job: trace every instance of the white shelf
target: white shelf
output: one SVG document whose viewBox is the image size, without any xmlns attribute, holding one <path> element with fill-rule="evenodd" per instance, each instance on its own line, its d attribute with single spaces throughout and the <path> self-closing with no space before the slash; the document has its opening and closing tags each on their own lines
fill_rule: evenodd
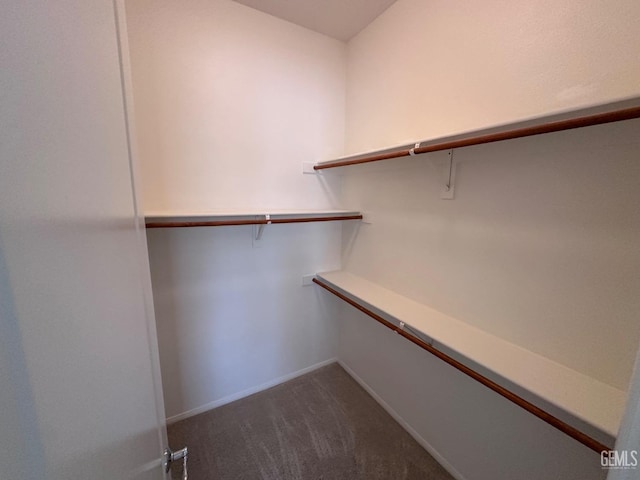
<svg viewBox="0 0 640 480">
<path fill-rule="evenodd" d="M 361 219 L 361 213 L 353 210 L 301 210 L 287 209 L 272 210 L 267 209 L 263 210 L 232 210 L 182 211 L 149 212 L 145 214 L 145 222 L 149 228 L 200 226 L 208 224 L 212 226 L 221 225 L 263 224 L 267 222 L 267 215 L 270 216 L 268 220 L 274 223 L 288 223 L 337 220 Z"/>
<path fill-rule="evenodd" d="M 313 171 L 372 162 L 391 160 L 412 155 L 463 147 L 567 130 L 572 129 L 640 118 L 640 97 L 633 97 L 624 100 L 577 109 L 569 110 L 476 130 L 394 146 L 377 150 L 358 153 L 315 164 L 309 168 Z"/>
<path fill-rule="evenodd" d="M 434 347 L 582 432 L 607 445 L 613 446 L 624 409 L 626 398 L 625 392 L 535 353 L 430 308 L 350 273 L 338 271 L 317 274 L 318 279 L 328 284 L 350 299 L 380 315 L 395 324 L 401 321 L 431 339 Z"/>
</svg>

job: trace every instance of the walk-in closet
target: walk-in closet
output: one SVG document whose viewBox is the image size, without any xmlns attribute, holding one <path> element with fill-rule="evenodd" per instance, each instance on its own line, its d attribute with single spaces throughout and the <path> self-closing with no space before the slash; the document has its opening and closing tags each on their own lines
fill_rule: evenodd
<svg viewBox="0 0 640 480">
<path fill-rule="evenodd" d="M 129 0 L 126 4 L 140 170 L 170 441 L 189 443 L 192 430 L 193 468 L 231 478 L 302 478 L 450 478 L 569 479 L 604 478 L 600 452 L 614 447 L 639 340 L 640 196 L 638 77 L 635 68 L 638 38 L 627 15 L 640 13 L 631 1 L 615 10 L 593 2 L 484 3 L 464 6 L 443 2 L 397 1 L 347 40 L 316 32 L 328 14 L 318 3 L 288 8 L 286 2 Z M 363 437 L 348 431 L 343 439 L 330 424 L 352 407 L 330 385 L 348 379 L 356 382 L 444 467 L 435 473 L 399 452 L 386 456 L 361 449 Z M 330 379 L 327 364 L 344 378 L 318 387 L 314 376 Z M 357 422 L 344 415 L 341 427 L 359 432 Z M 350 8 L 342 5 L 332 22 L 339 24 Z M 345 462 L 346 471 L 316 468 Z M 326 430 L 312 427 L 305 414 L 325 425 Z"/>
<path fill-rule="evenodd" d="M 8 6 L 0 26 L 7 34 L 0 96 L 7 99 L 2 132 L 3 171 L 0 176 L 0 287 L 3 321 L 0 335 L 1 385 L 2 449 L 27 460 L 1 457 L 6 478 L 188 480 L 627 480 L 639 478 L 640 356 L 640 1 L 538 0 L 532 2 L 423 0 L 140 0 L 37 2 Z"/>
</svg>

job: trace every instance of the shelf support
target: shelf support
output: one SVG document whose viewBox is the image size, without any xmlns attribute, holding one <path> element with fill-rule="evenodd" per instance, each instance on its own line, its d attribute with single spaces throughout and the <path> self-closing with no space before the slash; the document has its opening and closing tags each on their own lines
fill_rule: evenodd
<svg viewBox="0 0 640 480">
<path fill-rule="evenodd" d="M 455 183 L 454 185 L 455 177 L 454 150 L 452 147 L 448 152 L 448 164 L 446 167 L 445 176 L 445 180 L 444 185 L 441 192 L 441 199 L 453 199 L 454 197 Z"/>
<path fill-rule="evenodd" d="M 272 222 L 270 214 L 265 214 L 263 219 L 258 217 L 257 215 L 256 220 L 260 223 L 253 226 L 253 235 L 252 242 L 254 247 L 258 247 L 261 246 L 261 241 L 264 231 L 265 226 L 271 224 Z"/>
<path fill-rule="evenodd" d="M 258 229 L 257 231 L 256 238 L 255 236 L 256 241 L 260 241 L 262 237 L 265 225 L 270 224 L 271 224 L 270 214 L 265 214 L 265 218 L 266 224 L 262 224 L 258 225 Z"/>
<path fill-rule="evenodd" d="M 302 167 L 302 173 L 305 174 L 315 174 L 322 173 L 313 167 L 317 164 L 313 162 L 303 162 Z"/>
</svg>

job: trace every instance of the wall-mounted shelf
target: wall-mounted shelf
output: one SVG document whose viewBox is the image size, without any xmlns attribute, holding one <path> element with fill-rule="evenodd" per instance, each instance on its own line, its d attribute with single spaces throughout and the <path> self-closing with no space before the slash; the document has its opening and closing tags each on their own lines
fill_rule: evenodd
<svg viewBox="0 0 640 480">
<path fill-rule="evenodd" d="M 248 225 L 260 225 L 290 223 L 320 222 L 350 220 L 360 220 L 364 217 L 360 212 L 348 210 L 324 210 L 318 211 L 282 210 L 272 212 L 240 211 L 179 212 L 149 213 L 145 215 L 146 228 L 173 228 L 227 226 Z"/>
<path fill-rule="evenodd" d="M 381 161 L 390 160 L 427 153 L 537 135 L 633 119 L 640 118 L 640 99 L 633 99 L 605 105 L 577 110 L 504 125 L 455 135 L 427 140 L 421 142 L 398 146 L 380 150 L 358 154 L 324 162 L 320 162 L 312 166 L 314 171 Z"/>
<path fill-rule="evenodd" d="M 613 448 L 626 400 L 625 392 L 465 323 L 455 319 L 348 272 L 337 271 L 317 274 L 314 282 L 363 312 L 499 394 L 589 447 L 598 452 Z"/>
</svg>

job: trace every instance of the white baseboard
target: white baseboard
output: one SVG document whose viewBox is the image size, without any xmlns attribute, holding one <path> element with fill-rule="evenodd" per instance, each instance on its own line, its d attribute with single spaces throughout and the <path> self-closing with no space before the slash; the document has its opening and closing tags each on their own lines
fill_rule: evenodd
<svg viewBox="0 0 640 480">
<path fill-rule="evenodd" d="M 179 414 L 167 418 L 166 422 L 168 425 L 216 408 L 283 383 L 327 365 L 337 362 L 337 358 L 332 358 L 303 369 L 272 380 L 254 387 L 232 394 Z"/>
<path fill-rule="evenodd" d="M 338 362 L 350 376 L 366 390 L 374 399 L 379 404 L 435 459 L 443 468 L 457 480 L 466 480 L 464 476 L 457 471 L 436 449 L 421 436 L 394 410 L 364 381 L 349 367 L 339 359 Z"/>
</svg>

